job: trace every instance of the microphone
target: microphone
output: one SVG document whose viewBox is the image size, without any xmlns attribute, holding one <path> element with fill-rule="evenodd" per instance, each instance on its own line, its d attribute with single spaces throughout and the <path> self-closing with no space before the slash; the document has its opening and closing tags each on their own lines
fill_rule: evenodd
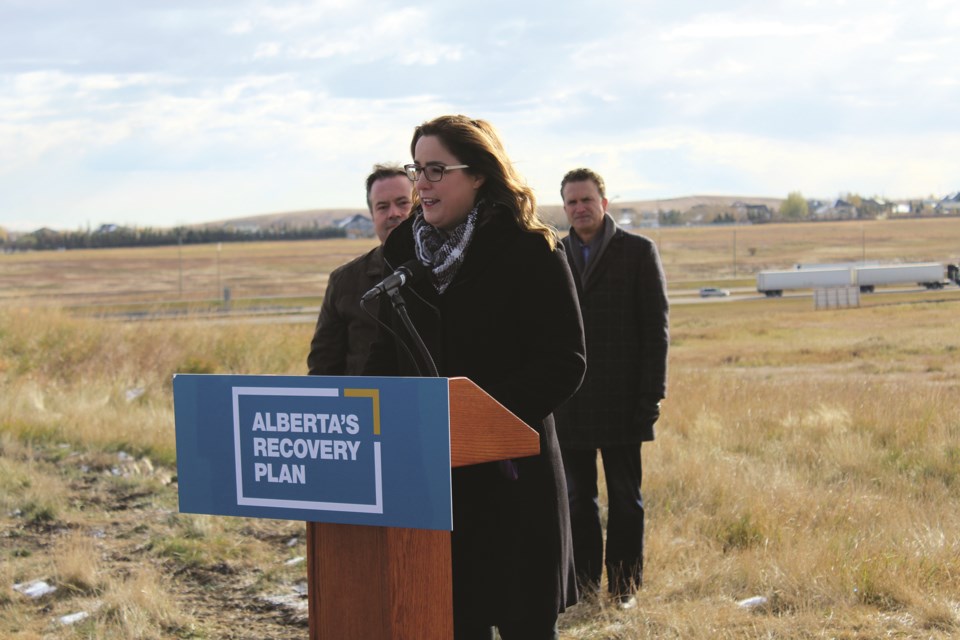
<svg viewBox="0 0 960 640">
<path fill-rule="evenodd" d="M 365 302 L 384 294 L 389 293 L 405 285 L 418 281 L 426 274 L 427 270 L 418 260 L 414 259 L 403 264 L 399 268 L 368 291 L 361 297 L 361 301 Z"/>
</svg>

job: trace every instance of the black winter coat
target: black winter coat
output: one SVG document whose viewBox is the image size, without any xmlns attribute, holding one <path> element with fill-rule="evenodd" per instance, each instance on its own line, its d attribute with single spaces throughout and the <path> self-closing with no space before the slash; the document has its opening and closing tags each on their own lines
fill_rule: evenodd
<svg viewBox="0 0 960 640">
<path fill-rule="evenodd" d="M 361 375 L 377 330 L 376 321 L 362 309 L 359 304 L 361 296 L 380 281 L 383 265 L 382 250 L 380 246 L 333 270 L 330 274 L 307 361 L 309 375 Z M 372 315 L 377 313 L 377 300 L 365 303 Z"/>
<path fill-rule="evenodd" d="M 589 448 L 637 444 L 654 439 L 654 424 L 659 416 L 659 401 L 666 396 L 667 355 L 669 342 L 668 315 L 669 308 L 664 274 L 656 246 L 650 239 L 616 228 L 609 241 L 595 258 L 584 282 L 575 274 L 586 338 L 588 368 L 582 385 L 577 393 L 556 411 L 557 430 L 562 447 Z M 569 236 L 562 241 L 572 262 L 573 245 Z"/>
<path fill-rule="evenodd" d="M 540 455 L 515 460 L 518 477 L 510 480 L 498 462 L 453 469 L 453 519 L 452 547 L 454 615 L 496 624 L 517 617 L 533 616 L 541 620 L 576 602 L 568 505 L 563 469 L 551 411 L 576 391 L 585 370 L 583 331 L 572 276 L 561 247 L 551 250 L 542 235 L 522 231 L 511 214 L 500 206 L 484 210 L 460 270 L 442 295 L 427 278 L 401 290 L 412 321 L 431 352 L 441 377 L 468 377 L 540 434 Z M 421 375 L 387 332 L 381 330 L 365 370 L 366 375 Z M 383 249 L 387 272 L 414 258 L 413 216 L 392 231 Z M 394 332 L 410 341 L 388 302 L 381 305 L 381 318 L 391 317 Z"/>
</svg>

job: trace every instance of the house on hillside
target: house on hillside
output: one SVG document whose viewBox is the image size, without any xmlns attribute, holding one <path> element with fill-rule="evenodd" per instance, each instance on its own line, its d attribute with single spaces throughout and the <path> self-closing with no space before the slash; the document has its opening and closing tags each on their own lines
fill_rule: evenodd
<svg viewBox="0 0 960 640">
<path fill-rule="evenodd" d="M 362 238 L 373 237 L 375 234 L 372 220 L 369 216 L 359 213 L 340 220 L 335 223 L 337 228 L 344 230 L 348 238 Z"/>
<path fill-rule="evenodd" d="M 634 226 L 638 228 L 660 228 L 660 220 L 658 212 L 654 211 L 645 211 L 641 210 L 639 214 L 634 219 Z"/>
<path fill-rule="evenodd" d="M 842 220 L 855 219 L 858 213 L 856 207 L 852 204 L 842 199 L 838 199 L 831 204 L 824 204 L 812 212 L 815 217 L 821 219 L 838 219 Z"/>
<path fill-rule="evenodd" d="M 655 228 L 659 227 L 659 217 L 657 212 L 647 211 L 638 211 L 632 207 L 624 207 L 616 211 L 612 210 L 608 212 L 615 218 L 617 225 L 624 229 L 639 228 Z"/>
<path fill-rule="evenodd" d="M 814 218 L 819 217 L 817 212 L 823 210 L 828 207 L 828 203 L 818 199 L 807 199 L 807 203 L 809 215 Z"/>
<path fill-rule="evenodd" d="M 765 204 L 752 204 L 739 200 L 732 203 L 732 207 L 736 218 L 740 220 L 745 219 L 753 223 L 762 223 L 771 221 L 774 213 L 772 209 Z"/>
<path fill-rule="evenodd" d="M 946 196 L 937 203 L 935 209 L 938 213 L 947 214 L 955 214 L 960 213 L 960 192 L 956 192 Z"/>
<path fill-rule="evenodd" d="M 886 219 L 893 210 L 894 206 L 891 202 L 881 199 L 867 198 L 861 200 L 859 211 L 859 217 L 879 219 Z"/>
<path fill-rule="evenodd" d="M 634 220 L 637 212 L 632 208 L 626 207 L 624 208 L 620 208 L 619 213 L 614 215 L 618 226 L 628 229 L 634 226 Z M 614 212 L 608 212 L 612 214 Z"/>
</svg>

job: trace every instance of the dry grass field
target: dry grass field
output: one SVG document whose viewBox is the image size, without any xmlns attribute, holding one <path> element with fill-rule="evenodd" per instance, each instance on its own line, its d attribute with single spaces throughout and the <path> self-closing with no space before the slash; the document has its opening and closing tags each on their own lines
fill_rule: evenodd
<svg viewBox="0 0 960 640">
<path fill-rule="evenodd" d="M 646 582 L 636 609 L 621 612 L 604 600 L 583 602 L 561 617 L 562 639 L 704 638 L 951 638 L 960 635 L 960 336 L 960 288 L 863 296 L 861 308 L 816 312 L 809 298 L 727 300 L 673 306 L 669 389 L 656 441 L 644 447 L 648 525 Z M 4 638 L 306 638 L 303 523 L 178 514 L 171 380 L 173 372 L 302 374 L 313 323 L 215 323 L 189 317 L 149 322 L 107 322 L 70 311 L 73 305 L 178 302 L 199 291 L 216 290 L 216 247 L 183 248 L 191 285 L 178 295 L 178 248 L 0 256 L 0 634 Z M 948 220 L 736 229 L 738 278 L 759 268 L 804 262 L 860 259 L 864 235 L 867 260 L 958 261 L 960 220 Z M 221 280 L 238 298 L 274 295 L 320 297 L 328 270 L 361 250 L 361 243 L 331 241 L 221 247 Z M 672 290 L 733 281 L 732 229 L 656 229 Z M 33 599 L 12 588 L 41 579 L 57 591 Z M 79 613 L 87 617 L 66 625 L 60 617 Z"/>
<path fill-rule="evenodd" d="M 223 299 L 223 290 L 229 287 L 232 301 L 271 300 L 279 296 L 301 298 L 304 303 L 318 305 L 330 270 L 374 246 L 375 240 L 332 240 L 212 244 L 133 249 L 109 249 L 0 255 L 0 304 L 11 303 L 70 305 L 168 305 L 208 304 Z M 722 227 L 669 227 L 639 231 L 657 241 L 671 288 L 678 290 L 706 283 L 736 281 L 753 288 L 757 270 L 789 268 L 796 263 L 857 261 L 960 262 L 960 217 L 932 219 Z"/>
</svg>

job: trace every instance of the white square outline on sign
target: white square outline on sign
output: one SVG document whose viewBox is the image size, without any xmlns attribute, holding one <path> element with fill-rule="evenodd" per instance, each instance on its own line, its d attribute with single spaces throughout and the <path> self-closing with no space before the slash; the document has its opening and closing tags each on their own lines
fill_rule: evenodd
<svg viewBox="0 0 960 640">
<path fill-rule="evenodd" d="M 335 388 L 232 387 L 236 480 L 238 505 L 328 511 L 383 514 L 381 455 L 380 442 L 374 442 L 375 479 L 376 499 L 375 504 L 363 504 L 256 498 L 243 496 L 242 463 L 241 459 L 239 405 L 239 396 L 307 396 L 340 397 L 340 391 Z"/>
</svg>

